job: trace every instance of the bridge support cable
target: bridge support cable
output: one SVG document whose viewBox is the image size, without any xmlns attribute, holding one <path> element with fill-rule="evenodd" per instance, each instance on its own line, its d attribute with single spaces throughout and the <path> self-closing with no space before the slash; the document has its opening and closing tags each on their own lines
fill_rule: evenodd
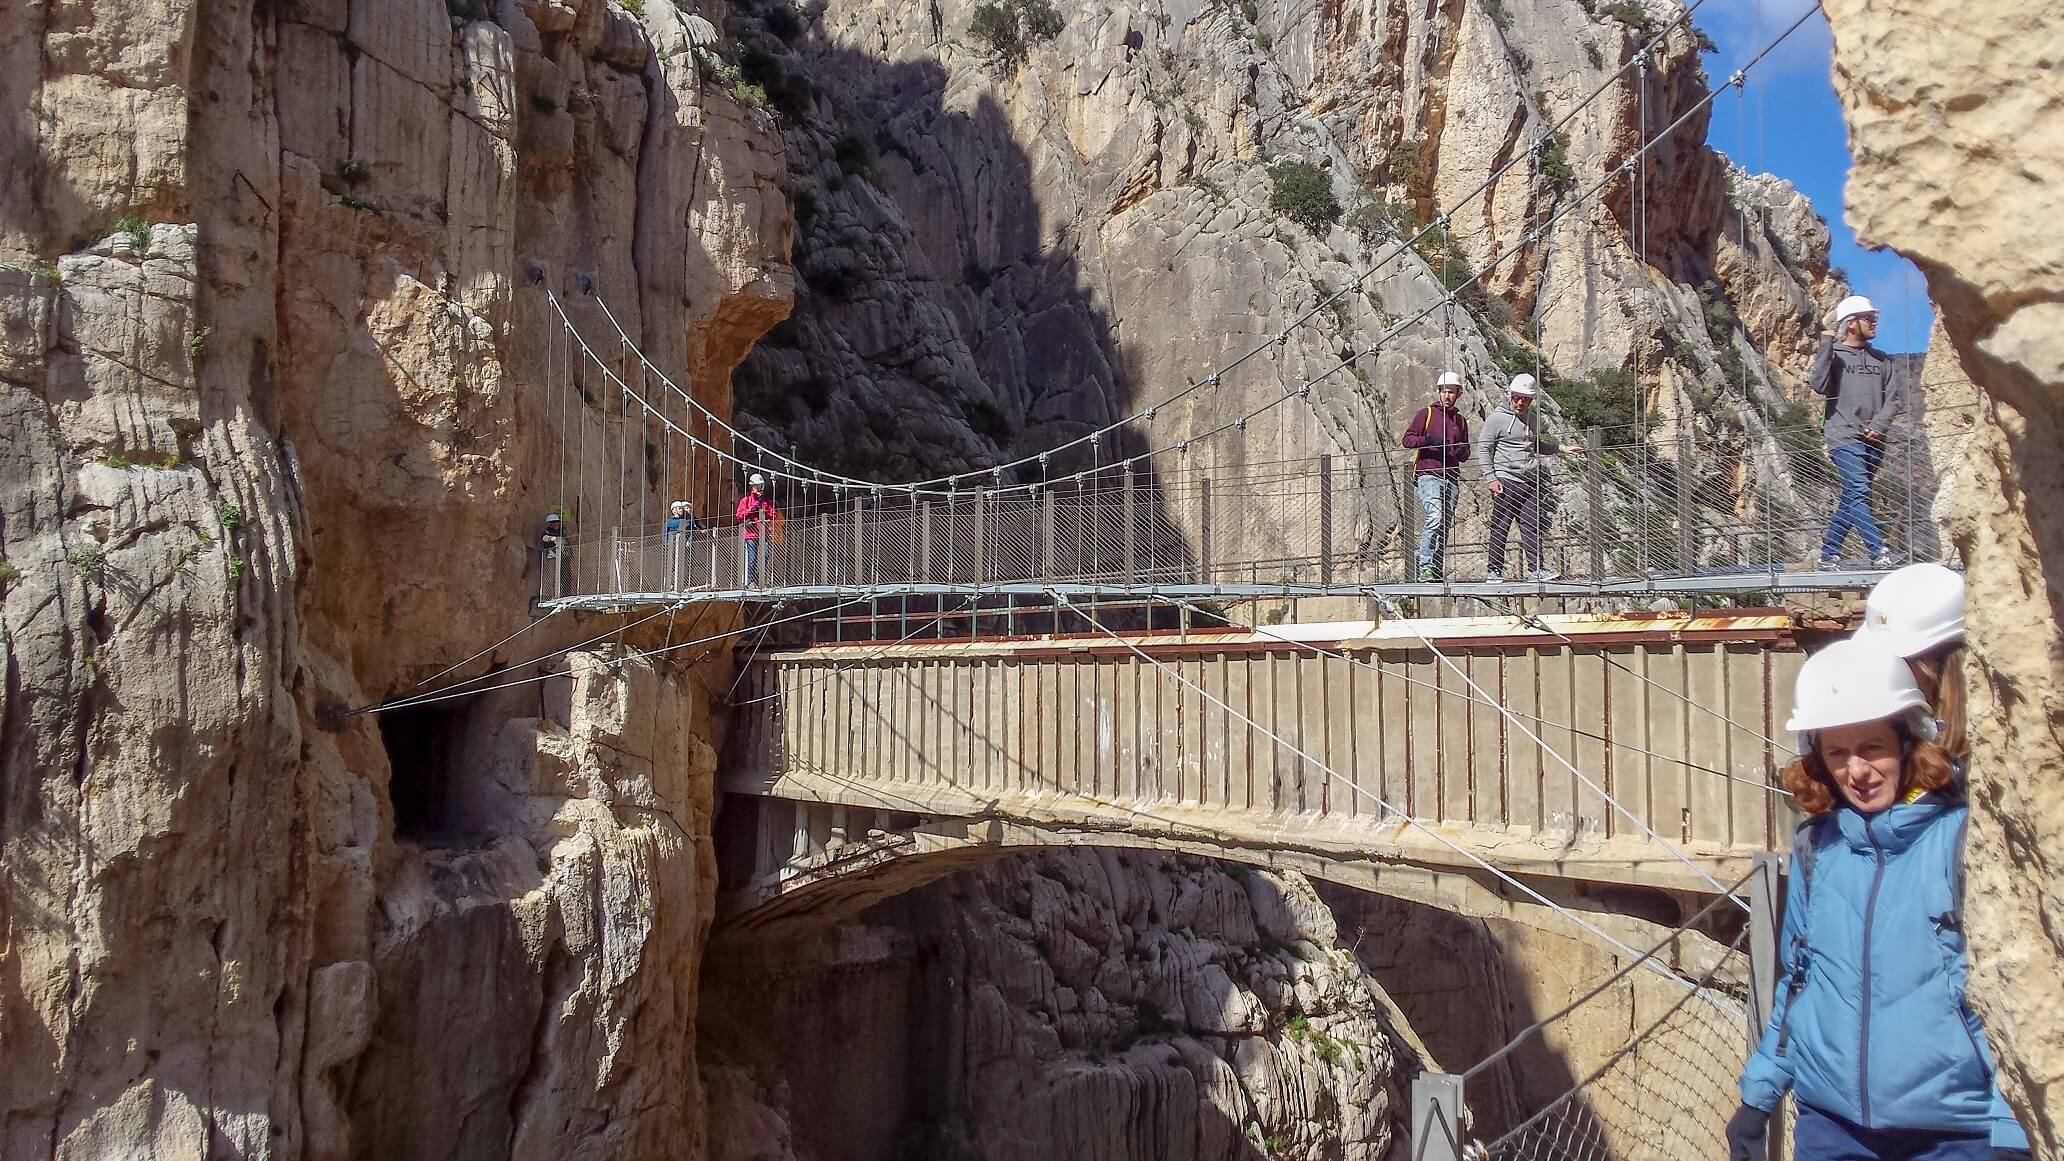
<svg viewBox="0 0 2064 1161">
<path fill-rule="evenodd" d="M 550 621 L 563 610 L 563 606 L 551 609 L 542 617 L 534 619 L 489 646 L 485 647 L 417 682 L 415 688 L 419 689 L 445 676 L 479 658 L 495 651 L 519 637 Z M 649 620 L 661 614 L 656 613 L 641 620 Z M 667 608 L 679 607 L 677 603 Z"/>
<path fill-rule="evenodd" d="M 487 680 L 497 674 L 537 664 L 549 659 L 599 643 L 673 612 L 687 602 L 675 600 L 631 622 L 614 627 L 576 644 L 549 651 L 499 669 L 490 669 L 478 675 L 382 705 L 380 708 L 405 708 L 414 698 L 454 692 L 474 683 Z M 550 617 L 536 620 L 496 643 L 449 667 L 441 673 L 418 684 L 418 688 L 432 680 L 500 647 L 516 637 L 536 627 Z"/>
<path fill-rule="evenodd" d="M 1573 776 L 1601 797 L 1605 803 L 1629 821 L 1647 837 L 1724 895 L 1728 889 L 1708 872 L 1657 832 L 1642 818 L 1623 804 L 1606 788 L 1591 779 L 1500 701 L 1488 694 L 1463 666 L 1459 665 L 1412 621 L 1403 617 L 1395 602 L 1385 596 L 1377 600 L 1391 617 L 1403 622 L 1448 671 L 1456 675 L 1479 697 L 1487 701 L 1497 713 Z M 1746 913 L 1748 906 L 1744 901 L 1736 900 L 1737 905 Z"/>
<path fill-rule="evenodd" d="M 1156 409 L 1174 404 L 1208 384 L 1216 387 L 1225 375 L 1287 339 L 1287 335 L 1317 318 L 1434 232 L 1437 225 L 1444 237 L 1451 218 L 1497 185 L 1515 166 L 1532 163 L 1530 157 L 1521 153 L 1494 169 L 1473 189 L 1457 198 L 1448 208 L 1339 288 L 1273 335 L 1169 397 L 1067 443 L 1004 464 L 917 482 L 916 487 L 940 488 L 1028 465 L 1040 456 L 1054 454 L 1152 418 Z M 610 325 L 671 392 L 682 395 L 692 410 L 706 416 L 713 428 L 720 426 L 736 445 L 742 444 L 759 454 L 770 472 L 782 472 L 771 464 L 788 464 L 810 482 L 866 487 L 875 483 L 809 465 L 759 443 L 699 403 L 646 357 L 598 294 L 596 299 Z M 1681 25 L 1690 28 L 1692 17 L 1708 0 L 1694 0 L 1543 133 L 1545 137 L 1563 130 L 1638 65 L 1644 68 L 1647 57 Z"/>
<path fill-rule="evenodd" d="M 1259 627 L 1256 632 L 1323 657 L 1340 660 L 1351 666 L 1443 696 L 1459 699 L 1466 703 L 1496 708 L 1496 703 L 1466 690 L 1457 690 L 1416 677 L 1396 667 L 1366 660 L 1344 650 L 1330 650 L 1321 645 L 1285 634 L 1273 633 L 1269 627 Z M 1565 731 L 1575 736 L 1600 742 L 1627 753 L 1677 765 L 1692 771 L 1716 776 L 1769 793 L 1789 797 L 1789 790 L 1765 780 L 1749 779 L 1681 757 L 1650 750 L 1571 723 L 1553 722 L 1534 715 L 1546 727 Z M 1155 594 L 1155 598 L 1194 615 L 1206 615 L 1207 611 L 1185 600 Z M 1628 673 L 1660 688 L 1667 688 L 1628 668 Z M 1571 646 L 1581 645 L 1579 641 L 1557 632 Z M 1750 733 L 1758 732 L 1746 727 L 1739 727 Z M 1526 614 L 1518 617 L 1525 622 Z"/>
<path fill-rule="evenodd" d="M 743 625 L 700 638 L 651 650 L 637 650 L 599 664 L 597 669 L 611 669 L 632 660 L 652 658 L 718 642 L 754 631 L 816 618 L 827 612 L 865 603 L 866 597 L 855 597 L 823 610 L 808 610 L 758 625 Z M 430 704 L 564 678 L 565 672 L 532 676 L 470 689 L 448 688 L 344 711 L 346 716 L 366 715 Z M 495 673 L 502 673 L 540 663 L 585 647 L 576 645 L 544 654 Z M 681 602 L 677 602 L 648 616 L 646 620 L 673 612 Z M 592 644 L 623 631 L 613 629 L 585 643 Z M 482 680 L 488 674 L 461 684 Z"/>
<path fill-rule="evenodd" d="M 1230 363 L 1158 403 L 1060 445 L 992 467 L 887 486 L 900 490 L 939 490 L 1024 467 L 1152 417 L 1154 410 L 1175 404 L 1196 391 L 1219 384 L 1224 374 L 1269 349 L 1286 341 L 1290 330 L 1301 326 L 1438 228 L 1444 233 L 1450 216 L 1445 212 L 1408 239 L 1403 240 L 1379 261 L 1284 329 Z M 1683 114 L 1642 145 L 1611 172 L 1575 196 L 1517 242 L 1489 259 L 1481 272 L 1388 333 L 1375 344 L 1378 348 L 1439 309 L 1452 307 L 1456 295 L 1481 283 L 1483 276 L 1517 252 L 1539 241 L 1559 219 L 1596 198 L 1617 178 L 1632 176 L 1638 166 L 1645 166 L 1646 153 L 1660 145 L 1707 106 L 1718 93 L 1715 89 L 1702 95 Z M 740 458 L 734 451 L 719 451 L 725 458 L 803 483 L 865 488 L 884 486 L 804 464 L 750 439 L 682 392 L 693 408 L 706 414 L 735 439 L 761 454 L 758 462 Z M 1548 130 L 1549 135 L 1560 130 L 1632 67 L 1645 68 L 1646 54 L 1705 1 L 1697 0 L 1638 53 Z M 1737 84 L 1818 10 L 1812 8 L 1737 70 L 1728 84 Z M 1514 165 L 1532 163 L 1531 152 L 1522 152 L 1492 173 L 1475 190 L 1459 199 L 1453 209 L 1459 210 L 1499 180 Z M 604 312 L 620 335 L 627 335 L 604 305 Z M 1134 459 L 1150 459 L 1169 449 L 1160 447 Z M 662 371 L 661 379 L 673 392 L 681 391 Z M 799 471 L 787 473 L 773 463 L 791 464 Z"/>
<path fill-rule="evenodd" d="M 1464 1082 L 1479 1075 L 1513 1052 L 1522 1044 L 1544 1032 L 1547 1028 L 1568 1016 L 1624 979 L 1640 966 L 1640 959 L 1653 959 L 1674 945 L 1679 938 L 1719 908 L 1723 901 L 1730 899 L 1761 872 L 1761 867 L 1751 870 L 1727 888 L 1723 895 L 1717 895 L 1696 913 L 1679 924 L 1638 958 L 1625 963 L 1585 992 L 1555 1012 L 1528 1025 L 1504 1044 L 1460 1074 Z"/>
<path fill-rule="evenodd" d="M 1718 972 L 1740 954 L 1746 927 L 1689 990 L 1554 1101 L 1488 1144 L 1472 1147 L 1473 1155 L 1489 1161 L 1641 1161 L 1725 1155 L 1722 1125 L 1736 1102 L 1736 1082 L 1745 1053 L 1737 1026 L 1718 1027 L 1685 1009 L 1692 995 L 1711 996 Z"/>
<path fill-rule="evenodd" d="M 845 664 L 830 666 L 823 672 L 795 685 L 777 689 L 774 693 L 740 700 L 734 699 L 728 703 L 735 709 L 788 698 L 797 693 L 828 681 L 837 680 L 847 673 L 863 668 L 887 655 L 892 650 L 909 642 L 929 626 L 922 618 L 915 626 L 909 628 L 896 640 L 875 648 L 870 652 Z M 978 597 L 970 596 L 959 608 L 972 611 L 979 617 Z"/>
<path fill-rule="evenodd" d="M 1416 829 L 1470 863 L 1626 955 L 1636 957 L 1648 968 L 1679 986 L 1690 986 L 1678 975 L 1653 960 L 1642 958 L 1641 951 L 1608 933 L 1442 833 L 1438 827 L 1421 822 L 1372 791 L 1341 775 L 1338 771 L 1142 649 L 1089 614 L 1077 610 L 1086 622 L 1175 682 L 1323 773 L 1329 784 L 1340 786 L 1372 803 L 1403 824 Z M 1745 1017 L 1741 1011 L 1709 998 L 1707 1002 L 1738 1020 Z M 1067 595 L 1053 590 L 1051 598 L 1064 605 L 1070 604 Z"/>
<path fill-rule="evenodd" d="M 1651 688 L 1660 690 L 1688 706 L 1712 717 L 1735 729 L 1759 739 L 1781 753 L 1791 753 L 1791 743 L 1778 741 L 1758 729 L 1738 722 L 1726 714 L 1659 683 L 1606 655 L 1603 659 L 1613 667 L 1639 680 Z M 1576 640 L 1551 626 L 1537 614 L 1514 609 L 1512 614 L 1523 624 L 1559 638 L 1566 644 L 1577 645 Z"/>
</svg>

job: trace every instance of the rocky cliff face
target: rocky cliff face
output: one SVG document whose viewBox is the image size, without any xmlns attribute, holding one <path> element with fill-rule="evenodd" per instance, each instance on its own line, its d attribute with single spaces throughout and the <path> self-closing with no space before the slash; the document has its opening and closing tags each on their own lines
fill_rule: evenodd
<svg viewBox="0 0 2064 1161">
<path fill-rule="evenodd" d="M 0 654 L 7 675 L 0 717 L 0 1153 L 8 1157 L 693 1156 L 702 1137 L 694 1058 L 695 977 L 712 888 L 710 674 L 682 654 L 656 666 L 617 666 L 587 654 L 513 670 L 554 680 L 377 719 L 342 712 L 401 692 L 527 623 L 537 519 L 562 497 L 547 489 L 550 326 L 542 290 L 602 289 L 650 348 L 686 370 L 707 402 L 723 405 L 730 367 L 789 302 L 780 143 L 763 116 L 706 87 L 693 46 L 713 40 L 712 22 L 659 3 L 641 21 L 601 1 L 314 3 L 117 3 L 0 13 L 0 396 L 9 417 L 0 440 Z M 608 627 L 553 622 L 464 671 L 530 658 Z"/>
<path fill-rule="evenodd" d="M 911 1156 L 1115 1160 L 1132 1156 L 1373 1160 L 1402 1154 L 1406 1081 L 1419 1062 L 1393 1025 L 1393 1009 L 1340 936 L 1331 913 L 1303 878 L 1145 852 L 1088 849 L 1035 855 L 954 876 L 878 907 L 810 954 L 785 963 L 786 984 L 712 965 L 707 1070 L 713 1123 L 712 1156 L 730 1161 L 873 1160 Z"/>
<path fill-rule="evenodd" d="M 2064 462 L 2056 453 L 2064 443 L 2064 254 L 2048 232 L 2030 228 L 2064 207 L 2064 143 L 2059 140 L 2064 95 L 2030 77 L 2027 64 L 2064 55 L 2064 29 L 2041 11 L 2013 4 L 1955 5 L 1929 0 L 1905 0 L 1886 6 L 1840 0 L 1826 5 L 1835 38 L 1835 73 L 1856 157 L 1847 200 L 1860 238 L 1896 248 L 1920 265 L 1955 357 L 1992 403 L 1976 432 L 1954 496 L 1953 539 L 1968 569 L 1972 738 L 1971 928 L 1975 963 L 1973 992 L 2002 1063 L 2002 1085 L 2043 1157 L 2064 1152 L 2064 1020 L 2064 875 L 2056 861 L 2064 826 L 2064 744 L 2057 731 L 2064 672 Z"/>
<path fill-rule="evenodd" d="M 1599 199 L 1579 199 L 1652 133 L 1691 108 L 1705 85 L 1692 33 L 1673 32 L 1649 67 L 1607 86 L 1559 138 L 1475 198 L 1466 197 L 1602 84 L 1678 8 L 1654 5 L 1633 26 L 1571 0 L 1423 5 L 1176 2 L 1090 11 L 1062 6 L 1059 33 L 1011 56 L 968 2 L 832 0 L 806 24 L 785 6 L 746 5 L 730 47 L 783 111 L 798 221 L 799 309 L 741 369 L 739 404 L 763 433 L 821 463 L 889 480 L 1035 450 L 1163 399 L 1289 327 L 1286 342 L 1100 450 L 1103 459 L 1197 434 L 1322 374 L 1309 395 L 1156 469 L 1167 472 L 1332 451 L 1362 453 L 1381 472 L 1403 421 L 1444 365 L 1470 371 L 1476 407 L 1537 361 L 1576 381 L 1565 403 L 1601 396 L 1588 421 L 1633 422 L 1639 395 L 1662 423 L 1684 415 L 1738 443 L 1765 429 L 1808 358 L 1818 310 L 1843 289 L 1828 278 L 1826 227 L 1789 185 L 1736 171 L 1705 145 L 1701 112 Z M 1288 160 L 1315 163 L 1344 215 L 1308 230 L 1272 204 L 1272 167 Z M 1351 367 L 1324 374 L 1483 269 L 1487 291 L 1403 331 Z M 1399 237 L 1459 203 L 1446 231 L 1391 261 Z M 1302 326 L 1291 325 L 1372 267 L 1366 282 Z M 1096 460 L 1087 450 L 1051 466 L 1073 472 Z"/>
</svg>

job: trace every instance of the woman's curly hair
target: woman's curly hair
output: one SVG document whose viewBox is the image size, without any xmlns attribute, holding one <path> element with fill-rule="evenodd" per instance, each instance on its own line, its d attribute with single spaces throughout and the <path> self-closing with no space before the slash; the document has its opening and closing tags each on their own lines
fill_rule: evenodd
<svg viewBox="0 0 2064 1161">
<path fill-rule="evenodd" d="M 1937 792 L 1951 791 L 1955 784 L 1951 755 L 1941 744 L 1917 738 L 1906 718 L 1899 718 L 1893 723 L 1901 742 L 1902 761 L 1900 793 L 1902 797 L 1916 788 Z M 1781 783 L 1792 796 L 1797 809 L 1809 816 L 1818 816 L 1830 810 L 1841 801 L 1840 791 L 1819 754 L 1817 738 L 1814 749 L 1786 766 L 1780 774 Z"/>
</svg>

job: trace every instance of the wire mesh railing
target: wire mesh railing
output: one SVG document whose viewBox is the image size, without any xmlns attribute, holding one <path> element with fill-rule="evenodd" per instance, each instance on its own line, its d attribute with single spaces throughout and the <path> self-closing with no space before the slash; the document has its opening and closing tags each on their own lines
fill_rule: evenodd
<svg viewBox="0 0 2064 1161">
<path fill-rule="evenodd" d="M 1696 992 L 1685 992 L 1558 1098 L 1493 1141 L 1469 1152 L 1485 1161 L 1680 1161 L 1684 1158 L 1726 1156 L 1724 1125 L 1738 1102 L 1737 1082 L 1748 1051 L 1741 1025 L 1708 1005 L 1690 1003 Z M 1700 989 L 1715 988 L 1730 971 L 1746 977 L 1747 964 L 1738 940 L 1699 980 Z"/>
<path fill-rule="evenodd" d="M 1738 1103 L 1737 1084 L 1753 1035 L 1760 1032 L 1775 981 L 1766 960 L 1776 934 L 1775 859 L 1760 859 L 1756 868 L 1646 951 L 1461 1074 L 1426 1073 L 1414 1084 L 1413 1161 L 1665 1161 L 1726 1155 L 1725 1124 Z M 1486 1142 L 1469 1131 L 1481 1103 L 1510 1104 L 1509 1056 L 1525 1048 L 1570 1070 L 1569 1087 Z M 1569 1043 L 1553 1049 L 1543 1043 L 1544 1032 L 1566 1018 L 1608 998 L 1624 1006 L 1628 1035 L 1600 1056 L 1572 1052 Z M 1760 877 L 1762 890 L 1750 889 L 1750 917 L 1727 944 L 1695 934 L 1726 898 Z M 1633 967 L 1668 950 L 1689 987 L 1661 997 L 1634 987 Z M 1729 1010 L 1735 1002 L 1744 1005 L 1747 1025 Z M 1608 1025 L 1622 1019 L 1617 1010 L 1603 1018 Z"/>
<path fill-rule="evenodd" d="M 1918 417 L 1850 459 L 1848 484 L 1814 428 L 1714 436 L 1693 431 L 1606 443 L 1602 432 L 1554 457 L 1529 480 L 1502 482 L 1503 500 L 1472 465 L 1447 480 L 1446 548 L 1431 560 L 1420 558 L 1427 517 L 1413 472 L 1381 452 L 1322 455 L 1243 465 L 1235 472 L 1180 466 L 1150 473 L 1125 462 L 1024 488 L 933 495 L 843 484 L 796 488 L 786 510 L 669 531 L 642 525 L 548 538 L 543 598 L 778 589 L 930 586 L 953 591 L 1079 583 L 1132 587 L 1349 589 L 1422 580 L 1677 578 L 1792 573 L 1823 565 L 1864 571 L 1887 562 L 1939 559 L 1945 546 L 1934 517 L 1943 468 L 1961 454 L 1970 427 L 1922 423 Z M 1835 544 L 1827 540 L 1836 516 L 1852 528 Z M 1530 488 L 1535 503 L 1509 502 Z"/>
</svg>

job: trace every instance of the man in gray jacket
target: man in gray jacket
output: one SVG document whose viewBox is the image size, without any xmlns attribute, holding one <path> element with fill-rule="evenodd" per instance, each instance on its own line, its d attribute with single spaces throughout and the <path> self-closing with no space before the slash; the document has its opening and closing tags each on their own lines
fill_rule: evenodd
<svg viewBox="0 0 2064 1161">
<path fill-rule="evenodd" d="M 1552 507 L 1552 497 L 1546 494 L 1547 477 L 1542 457 L 1577 453 L 1542 435 L 1530 411 L 1538 390 L 1534 376 L 1522 373 L 1513 378 L 1508 389 L 1509 399 L 1486 419 L 1477 440 L 1475 457 L 1484 472 L 1493 499 L 1489 531 L 1489 582 L 1503 582 L 1508 535 L 1515 517 L 1520 524 L 1521 544 L 1529 569 L 1525 579 L 1536 582 L 1554 580 L 1559 574 L 1543 567 L 1542 530 Z"/>
<path fill-rule="evenodd" d="M 1866 297 L 1851 295 L 1836 307 L 1833 330 L 1822 334 L 1808 377 L 1813 390 L 1828 399 L 1823 438 L 1840 481 L 1840 494 L 1818 557 L 1821 569 L 1836 569 L 1847 534 L 1853 529 L 1863 541 L 1875 569 L 1888 569 L 1896 566 L 1868 504 L 1871 485 L 1884 453 L 1884 439 L 1904 405 L 1903 393 L 1892 388 L 1888 356 L 1870 344 L 1877 332 L 1878 313 Z"/>
</svg>

